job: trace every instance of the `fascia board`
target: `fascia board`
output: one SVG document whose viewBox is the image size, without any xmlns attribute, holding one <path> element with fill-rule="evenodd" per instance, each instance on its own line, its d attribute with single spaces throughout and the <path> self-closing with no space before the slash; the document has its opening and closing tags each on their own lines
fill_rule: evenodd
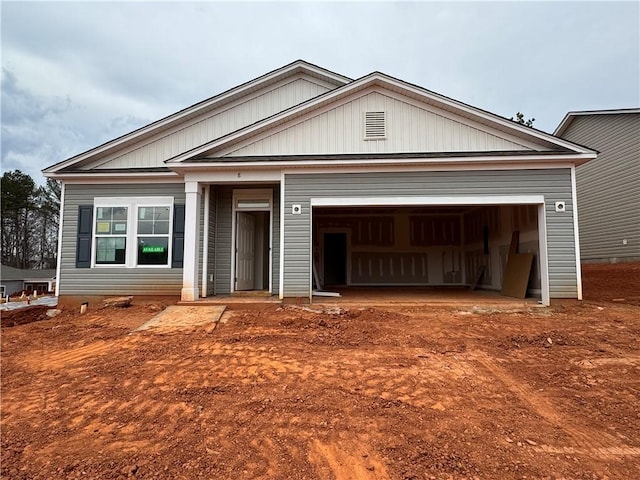
<svg viewBox="0 0 640 480">
<path fill-rule="evenodd" d="M 111 172 L 99 173 L 99 171 L 91 171 L 89 172 L 75 172 L 49 173 L 45 174 L 45 177 L 69 183 L 107 183 L 111 182 L 126 183 L 177 183 L 182 182 L 182 178 L 181 174 L 177 172 L 147 173 L 130 173 L 126 172 L 118 173 Z"/>
<path fill-rule="evenodd" d="M 497 156 L 451 157 L 434 158 L 430 159 L 421 158 L 399 159 L 347 159 L 331 162 L 321 160 L 294 160 L 272 161 L 268 160 L 243 162 L 225 160 L 207 162 L 174 164 L 170 167 L 176 171 L 192 171 L 208 169 L 222 169 L 285 168 L 323 167 L 332 168 L 355 166 L 380 165 L 440 165 L 444 166 L 448 165 L 497 164 L 516 164 L 521 165 L 533 162 L 538 163 L 552 164 L 557 162 L 572 163 L 578 165 L 595 158 L 596 154 L 572 154 L 559 155 L 538 155 L 534 154 L 521 157 Z"/>
<path fill-rule="evenodd" d="M 171 126 L 156 132 L 145 138 L 145 143 L 152 143 L 185 128 L 189 128 L 200 122 L 231 109 L 236 107 L 241 104 L 249 101 L 263 94 L 265 88 L 270 90 L 285 86 L 300 79 L 315 83 L 327 88 L 335 89 L 330 83 L 310 74 L 306 71 L 282 77 L 278 80 L 274 80 L 267 86 L 258 86 L 245 95 L 239 95 L 235 98 L 225 102 L 219 106 L 206 109 L 194 114 L 186 122 L 176 122 Z M 101 166 L 109 163 L 119 156 L 128 154 L 140 147 L 137 143 L 133 142 L 127 146 L 115 151 L 113 154 L 102 156 L 98 162 L 94 161 L 86 164 L 90 169 L 95 169 Z"/>
<path fill-rule="evenodd" d="M 553 133 L 553 135 L 558 136 L 562 135 L 564 132 L 570 125 L 576 117 L 581 116 L 604 115 L 631 114 L 640 114 L 640 108 L 630 108 L 628 109 L 620 109 L 598 110 L 574 111 L 568 112 L 564 117 Z"/>
<path fill-rule="evenodd" d="M 239 140 L 252 135 L 261 130 L 265 130 L 279 123 L 287 121 L 307 111 L 314 109 L 348 95 L 357 89 L 364 88 L 363 80 L 369 77 L 364 77 L 336 89 L 325 93 L 291 108 L 248 126 L 235 131 L 171 158 L 165 161 L 165 164 L 178 164 L 185 160 L 224 146 L 229 145 Z"/>
<path fill-rule="evenodd" d="M 155 131 L 161 131 L 176 123 L 180 123 L 184 118 L 196 115 L 200 112 L 214 108 L 216 104 L 221 104 L 235 97 L 241 96 L 281 77 L 298 72 L 307 73 L 314 77 L 329 78 L 339 85 L 351 82 L 350 78 L 335 73 L 301 60 L 299 60 L 242 84 L 201 102 L 195 104 L 138 129 L 109 141 L 80 154 L 41 170 L 43 174 L 53 173 L 113 149 L 117 149 L 130 142 L 134 142 L 138 139 Z"/>
<path fill-rule="evenodd" d="M 384 88 L 396 89 L 420 98 L 425 102 L 471 119 L 481 119 L 490 126 L 500 126 L 499 130 L 506 129 L 505 133 L 516 132 L 527 137 L 534 138 L 577 153 L 591 153 L 595 151 L 530 127 L 525 126 L 499 116 L 465 104 L 436 93 L 394 78 L 379 72 L 374 72 L 350 83 L 249 126 L 243 128 L 165 161 L 166 164 L 176 164 L 188 159 L 222 148 L 228 148 L 233 144 L 298 116 L 349 95 L 370 85 L 378 85 Z"/>
<path fill-rule="evenodd" d="M 573 151 L 580 153 L 588 153 L 594 150 L 581 146 L 534 128 L 526 126 L 487 111 L 474 107 L 432 91 L 419 87 L 389 76 L 385 74 L 377 73 L 388 81 L 407 91 L 430 98 L 456 110 L 463 112 L 472 117 L 478 117 L 496 125 L 496 124 L 506 128 L 512 131 L 516 131 Z"/>
</svg>

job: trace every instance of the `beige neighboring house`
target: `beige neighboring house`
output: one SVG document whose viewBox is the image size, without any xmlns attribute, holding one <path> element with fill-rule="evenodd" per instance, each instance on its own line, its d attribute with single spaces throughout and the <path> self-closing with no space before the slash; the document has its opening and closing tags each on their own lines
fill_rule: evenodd
<svg viewBox="0 0 640 480">
<path fill-rule="evenodd" d="M 377 71 L 356 79 L 298 60 L 43 170 L 46 177 L 62 181 L 62 214 L 58 261 L 58 296 L 62 304 L 109 295 L 176 295 L 186 301 L 237 293 L 311 299 L 317 283 L 323 287 L 390 286 L 408 288 L 424 286 L 468 287 L 484 267 L 480 288 L 499 291 L 513 231 L 519 231 L 521 252 L 535 255 L 529 289 L 546 305 L 554 298 L 581 298 L 580 260 L 575 205 L 575 167 L 596 157 L 593 150 Z"/>
<path fill-rule="evenodd" d="M 576 167 L 576 180 L 578 204 L 581 258 L 584 263 L 640 261 L 640 108 L 568 112 L 556 130 L 555 135 L 598 151 L 597 159 Z"/>
</svg>

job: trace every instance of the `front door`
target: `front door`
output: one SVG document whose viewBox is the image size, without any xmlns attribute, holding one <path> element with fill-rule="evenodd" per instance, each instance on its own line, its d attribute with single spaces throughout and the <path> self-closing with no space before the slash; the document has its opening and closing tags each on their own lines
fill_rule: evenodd
<svg viewBox="0 0 640 480">
<path fill-rule="evenodd" d="M 236 233 L 236 283 L 235 290 L 254 290 L 255 257 L 255 218 L 252 214 L 243 212 L 237 212 Z"/>
</svg>

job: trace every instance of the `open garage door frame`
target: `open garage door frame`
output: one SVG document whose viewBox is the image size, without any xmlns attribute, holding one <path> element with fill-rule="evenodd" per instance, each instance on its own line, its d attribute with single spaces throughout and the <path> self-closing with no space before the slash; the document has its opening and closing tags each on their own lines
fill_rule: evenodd
<svg viewBox="0 0 640 480">
<path fill-rule="evenodd" d="M 547 235 L 545 205 L 544 195 L 492 195 L 488 196 L 421 196 L 393 197 L 314 197 L 310 198 L 311 214 L 313 219 L 313 210 L 317 207 L 350 207 L 429 206 L 478 206 L 501 205 L 536 205 L 538 216 L 539 263 L 541 286 L 541 296 L 542 304 L 546 306 L 550 305 L 550 296 L 547 245 Z M 310 259 L 313 263 L 313 252 L 310 251 Z M 310 237 L 311 250 L 313 249 L 313 242 Z M 308 235 L 312 236 L 312 227 Z M 310 265 L 311 273 L 314 265 Z M 310 286 L 313 279 L 309 278 Z"/>
</svg>

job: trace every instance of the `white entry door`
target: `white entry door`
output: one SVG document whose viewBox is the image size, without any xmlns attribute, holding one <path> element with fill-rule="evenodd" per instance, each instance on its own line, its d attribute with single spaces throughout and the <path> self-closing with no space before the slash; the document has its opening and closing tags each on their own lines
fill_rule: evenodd
<svg viewBox="0 0 640 480">
<path fill-rule="evenodd" d="M 255 253 L 255 219 L 252 214 L 243 212 L 237 212 L 236 235 L 236 283 L 235 290 L 250 290 L 254 289 Z"/>
</svg>

